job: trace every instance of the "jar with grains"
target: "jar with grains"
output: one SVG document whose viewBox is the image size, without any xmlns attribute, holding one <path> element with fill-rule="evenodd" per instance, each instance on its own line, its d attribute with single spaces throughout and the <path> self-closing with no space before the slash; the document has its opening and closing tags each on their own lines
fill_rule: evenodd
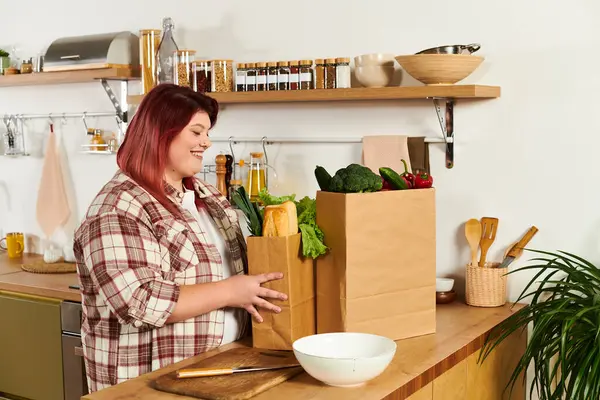
<svg viewBox="0 0 600 400">
<path fill-rule="evenodd" d="M 237 64 L 236 73 L 236 91 L 238 92 L 242 92 L 246 91 L 246 64 L 244 63 L 239 63 Z"/>
<path fill-rule="evenodd" d="M 290 68 L 289 85 L 289 89 L 292 90 L 298 90 L 299 88 L 300 77 L 299 72 L 299 61 L 295 60 L 289 62 Z"/>
<path fill-rule="evenodd" d="M 233 64 L 233 60 L 213 60 L 212 63 L 212 85 L 211 83 L 212 92 L 230 92 L 234 91 L 234 81 Z"/>
<path fill-rule="evenodd" d="M 192 63 L 192 89 L 197 92 L 205 93 L 211 91 L 211 62 L 207 60 L 199 60 Z"/>
<path fill-rule="evenodd" d="M 246 66 L 247 71 L 246 72 L 246 91 L 256 91 L 256 79 L 257 75 L 256 64 L 254 63 L 247 63 Z"/>
<path fill-rule="evenodd" d="M 314 88 L 317 89 L 324 89 L 325 87 L 325 60 L 323 59 L 316 59 L 315 62 L 315 73 Z"/>
<path fill-rule="evenodd" d="M 350 60 L 349 58 L 336 58 L 336 88 L 351 88 L 351 83 Z"/>
<path fill-rule="evenodd" d="M 336 58 L 329 58 L 325 60 L 325 89 L 332 89 L 336 88 Z"/>
<path fill-rule="evenodd" d="M 156 86 L 157 68 L 157 53 L 161 37 L 161 30 L 155 29 L 147 29 L 143 30 L 140 30 L 140 41 L 139 46 L 140 52 L 141 74 L 142 86 L 141 90 L 143 95 L 147 93 Z"/>
<path fill-rule="evenodd" d="M 301 60 L 299 65 L 300 85 L 300 90 L 307 90 L 312 88 L 313 77 L 312 72 L 312 60 Z"/>
<path fill-rule="evenodd" d="M 177 50 L 173 56 L 173 83 L 180 86 L 192 87 L 191 75 L 192 65 L 194 61 L 196 51 L 192 50 Z"/>
<path fill-rule="evenodd" d="M 272 91 L 278 90 L 278 86 L 277 83 L 278 73 L 277 62 L 268 62 L 267 65 L 267 90 Z"/>
<path fill-rule="evenodd" d="M 289 77 L 290 71 L 289 66 L 289 62 L 285 61 L 280 61 L 277 63 L 278 67 L 278 76 L 277 80 L 278 84 L 278 90 L 288 90 L 289 88 Z"/>
<path fill-rule="evenodd" d="M 256 90 L 259 91 L 266 91 L 267 89 L 267 64 L 264 62 L 259 62 L 255 64 L 257 69 L 256 74 Z"/>
</svg>

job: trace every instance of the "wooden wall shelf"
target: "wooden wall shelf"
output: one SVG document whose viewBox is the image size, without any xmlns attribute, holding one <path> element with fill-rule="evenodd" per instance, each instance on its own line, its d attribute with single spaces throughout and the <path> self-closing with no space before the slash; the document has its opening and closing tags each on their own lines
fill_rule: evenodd
<svg viewBox="0 0 600 400">
<path fill-rule="evenodd" d="M 62 71 L 58 72 L 44 72 L 27 74 L 7 75 L 0 76 L 0 87 L 23 86 L 30 86 L 56 84 L 78 83 L 91 82 L 102 79 L 113 80 L 128 80 L 139 79 L 140 75 L 139 70 L 123 67 L 115 67 L 111 68 L 107 68 L 88 70 Z"/>
<path fill-rule="evenodd" d="M 500 87 L 496 86 L 476 85 L 445 85 L 443 86 L 422 86 L 400 87 L 370 88 L 328 89 L 317 89 L 301 91 L 244 92 L 210 93 L 208 94 L 222 104 L 280 103 L 285 102 L 312 102 L 335 101 L 388 100 L 399 100 L 439 98 L 468 99 L 500 98 Z M 128 96 L 128 104 L 139 104 L 144 95 Z"/>
</svg>

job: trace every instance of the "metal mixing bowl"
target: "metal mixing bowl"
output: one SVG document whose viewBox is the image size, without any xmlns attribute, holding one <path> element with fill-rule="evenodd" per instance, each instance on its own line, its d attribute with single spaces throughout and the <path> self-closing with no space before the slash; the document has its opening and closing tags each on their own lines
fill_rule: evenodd
<svg viewBox="0 0 600 400">
<path fill-rule="evenodd" d="M 472 54 L 480 49 L 480 44 L 474 43 L 473 44 L 463 45 L 446 45 L 427 49 L 420 51 L 415 54 L 462 54 L 468 51 L 468 54 Z"/>
</svg>

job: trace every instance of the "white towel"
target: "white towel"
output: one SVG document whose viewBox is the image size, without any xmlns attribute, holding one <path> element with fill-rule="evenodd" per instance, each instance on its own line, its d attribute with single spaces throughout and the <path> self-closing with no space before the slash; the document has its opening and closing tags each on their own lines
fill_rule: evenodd
<svg viewBox="0 0 600 400">
<path fill-rule="evenodd" d="M 408 145 L 408 136 L 398 135 L 375 135 L 363 137 L 362 146 L 362 161 L 363 165 L 369 168 L 378 175 L 380 167 L 387 167 L 391 168 L 399 174 L 404 172 L 404 165 L 401 160 L 403 159 L 407 162 L 408 171 L 412 173 Z"/>
</svg>

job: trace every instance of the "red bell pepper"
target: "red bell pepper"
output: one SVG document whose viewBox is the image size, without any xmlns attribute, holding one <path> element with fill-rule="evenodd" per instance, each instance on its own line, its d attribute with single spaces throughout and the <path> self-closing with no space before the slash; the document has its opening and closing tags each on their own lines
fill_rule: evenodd
<svg viewBox="0 0 600 400">
<path fill-rule="evenodd" d="M 418 189 L 427 188 L 431 188 L 433 183 L 433 179 L 431 175 L 430 176 L 427 172 L 423 172 L 421 173 L 416 175 L 415 180 L 415 185 L 414 187 Z"/>
<path fill-rule="evenodd" d="M 400 175 L 407 183 L 408 188 L 410 189 L 414 187 L 415 185 L 415 176 L 411 173 L 408 171 L 408 167 L 406 162 L 403 158 L 401 160 L 404 166 L 404 172 Z"/>
</svg>

